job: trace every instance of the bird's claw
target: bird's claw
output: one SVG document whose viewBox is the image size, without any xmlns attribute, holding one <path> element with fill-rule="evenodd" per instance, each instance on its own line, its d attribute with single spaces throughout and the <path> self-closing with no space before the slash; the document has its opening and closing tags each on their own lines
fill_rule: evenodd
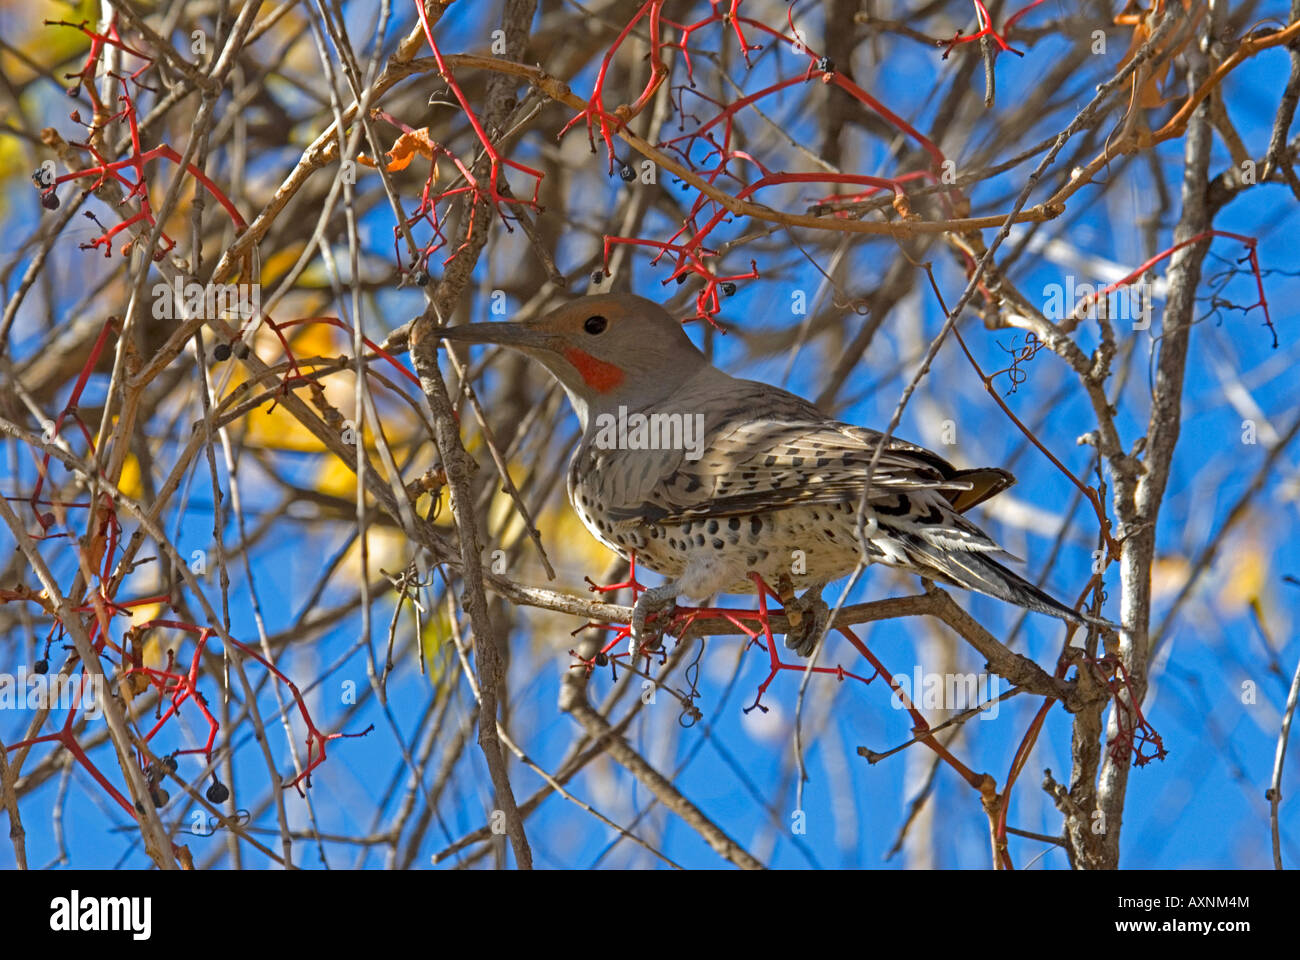
<svg viewBox="0 0 1300 960">
<path fill-rule="evenodd" d="M 830 620 L 830 608 L 822 598 L 819 589 L 811 589 L 806 591 L 802 597 L 792 598 L 784 603 L 785 612 L 789 623 L 788 631 L 785 637 L 785 646 L 801 657 L 807 657 L 812 654 L 820 638 L 825 632 Z"/>
<path fill-rule="evenodd" d="M 676 605 L 677 591 L 672 584 L 646 590 L 639 596 L 633 608 L 628 650 L 630 657 L 634 659 L 660 647 L 663 635 Z"/>
</svg>

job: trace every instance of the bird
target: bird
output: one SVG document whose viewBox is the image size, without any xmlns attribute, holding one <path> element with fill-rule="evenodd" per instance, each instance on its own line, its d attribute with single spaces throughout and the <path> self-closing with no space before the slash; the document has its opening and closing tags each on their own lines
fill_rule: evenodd
<svg viewBox="0 0 1300 960">
<path fill-rule="evenodd" d="M 931 581 L 974 591 L 1075 624 L 1112 625 L 1067 606 L 999 562 L 1011 556 L 963 514 L 1014 484 L 1014 475 L 997 467 L 960 469 L 921 445 L 837 420 L 799 396 L 767 383 L 732 377 L 711 363 L 678 321 L 656 302 L 629 293 L 579 296 L 534 319 L 442 326 L 435 333 L 445 340 L 510 347 L 541 363 L 562 386 L 583 430 L 565 475 L 568 499 L 591 536 L 614 552 L 665 577 L 665 584 L 641 591 L 632 613 L 630 653 L 643 652 L 658 641 L 651 624 L 662 624 L 681 596 L 698 603 L 718 594 L 749 594 L 757 589 L 753 573 L 777 590 L 792 626 L 784 644 L 803 657 L 811 655 L 828 625 L 829 609 L 821 594 L 827 584 L 854 572 L 861 560 L 909 571 Z"/>
</svg>

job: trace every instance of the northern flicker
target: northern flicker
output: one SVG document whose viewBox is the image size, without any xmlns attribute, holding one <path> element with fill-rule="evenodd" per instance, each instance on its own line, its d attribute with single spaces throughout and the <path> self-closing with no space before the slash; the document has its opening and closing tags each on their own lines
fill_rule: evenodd
<svg viewBox="0 0 1300 960">
<path fill-rule="evenodd" d="M 610 549 L 667 578 L 667 584 L 644 591 L 633 610 L 633 652 L 646 637 L 647 617 L 670 609 L 680 595 L 699 602 L 719 593 L 753 593 L 752 571 L 771 585 L 806 589 L 792 605 L 801 628 L 785 644 L 807 657 L 825 628 L 827 609 L 820 596 L 823 586 L 854 571 L 864 543 L 867 562 L 883 563 L 1075 623 L 1091 622 L 995 560 L 1006 553 L 962 513 L 1015 483 L 1012 474 L 997 468 L 957 469 L 933 451 L 890 437 L 875 468 L 861 525 L 858 514 L 873 453 L 883 434 L 837 421 L 796 395 L 764 383 L 734 378 L 712 365 L 674 318 L 652 301 L 622 293 L 582 297 L 527 323 L 482 323 L 440 329 L 438 335 L 452 340 L 509 346 L 539 361 L 561 383 L 582 425 L 583 437 L 568 466 L 567 491 L 571 504 L 593 536 Z"/>
</svg>

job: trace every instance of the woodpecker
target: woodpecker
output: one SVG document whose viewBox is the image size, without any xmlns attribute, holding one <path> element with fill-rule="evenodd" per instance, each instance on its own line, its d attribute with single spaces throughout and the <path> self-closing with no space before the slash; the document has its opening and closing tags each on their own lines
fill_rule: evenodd
<svg viewBox="0 0 1300 960">
<path fill-rule="evenodd" d="M 831 418 L 807 400 L 769 384 L 732 377 L 711 364 L 669 312 L 650 300 L 625 293 L 581 297 L 531 321 L 483 323 L 441 328 L 437 335 L 453 341 L 499 345 L 520 351 L 543 365 L 562 384 L 584 432 L 567 470 L 568 499 L 590 533 L 609 549 L 667 578 L 666 584 L 643 591 L 634 607 L 631 644 L 634 655 L 647 641 L 647 619 L 662 623 L 680 595 L 697 602 L 721 593 L 752 593 L 754 572 L 779 590 L 793 624 L 785 645 L 803 656 L 811 654 L 826 626 L 829 611 L 820 594 L 826 584 L 851 573 L 861 559 L 910 571 L 924 578 L 988 595 L 1071 623 L 1113 626 L 1067 607 L 999 562 L 1010 555 L 962 514 L 1015 483 L 1012 473 L 998 468 L 960 469 L 921 446 Z M 869 465 L 883 440 L 883 448 L 868 482 Z"/>
</svg>

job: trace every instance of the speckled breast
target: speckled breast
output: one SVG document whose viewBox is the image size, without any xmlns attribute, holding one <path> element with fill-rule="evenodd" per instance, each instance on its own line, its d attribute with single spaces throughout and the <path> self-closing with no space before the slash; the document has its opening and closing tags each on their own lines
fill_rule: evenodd
<svg viewBox="0 0 1300 960">
<path fill-rule="evenodd" d="M 638 564 L 669 578 L 681 577 L 696 558 L 716 568 L 720 561 L 725 570 L 719 590 L 731 593 L 753 592 L 747 573 L 755 569 L 772 585 L 784 573 L 798 589 L 827 582 L 851 573 L 857 559 L 855 524 L 856 504 L 803 505 L 754 514 L 717 517 L 696 517 L 679 521 L 656 521 L 644 514 L 664 511 L 637 492 L 635 499 L 617 495 L 638 485 L 626 483 L 626 477 L 642 475 L 641 452 L 609 451 L 592 452 L 580 449 L 571 461 L 568 476 L 569 500 L 585 526 L 597 540 L 626 559 L 635 551 Z"/>
</svg>

